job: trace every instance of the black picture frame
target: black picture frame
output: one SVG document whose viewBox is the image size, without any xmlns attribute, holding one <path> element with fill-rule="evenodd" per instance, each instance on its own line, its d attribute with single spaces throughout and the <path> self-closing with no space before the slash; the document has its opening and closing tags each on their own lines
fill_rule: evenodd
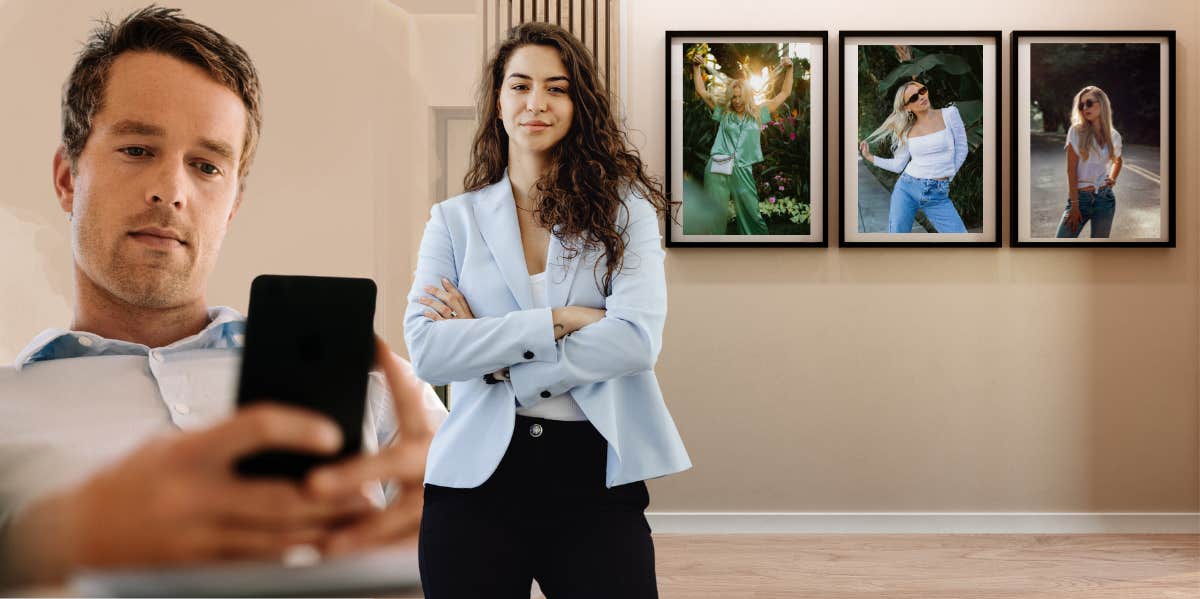
<svg viewBox="0 0 1200 599">
<path fill-rule="evenodd" d="M 666 164 L 664 184 L 668 199 L 674 203 L 664 218 L 665 245 L 669 248 L 698 247 L 829 247 L 828 202 L 829 79 L 828 60 L 829 33 L 825 31 L 793 31 L 771 30 L 722 31 L 668 30 L 665 34 L 665 152 Z M 819 94 L 814 89 L 811 98 L 820 98 L 820 106 L 810 109 L 810 129 L 819 124 L 822 131 L 818 140 L 810 139 L 810 176 L 815 172 L 821 182 L 819 193 L 814 189 L 810 178 L 809 197 L 810 214 L 819 214 L 819 220 L 810 217 L 809 235 L 690 235 L 683 233 L 682 223 L 684 169 L 675 167 L 677 148 L 681 164 L 683 147 L 683 130 L 673 127 L 677 112 L 681 123 L 683 106 L 675 103 L 676 91 L 684 94 L 682 73 L 674 70 L 672 61 L 677 50 L 682 58 L 682 44 L 701 43 L 740 43 L 747 39 L 760 39 L 764 42 L 803 41 L 820 45 L 819 57 L 815 52 L 808 58 L 812 66 L 819 65 Z M 673 135 L 681 136 L 678 149 Z"/>
<path fill-rule="evenodd" d="M 1002 246 L 1002 189 L 1003 185 L 1002 164 L 1003 160 L 1001 139 L 1003 86 L 1002 75 L 1002 32 L 997 30 L 925 31 L 842 31 L 838 34 L 840 63 L 839 76 L 838 136 L 841 141 L 838 150 L 838 175 L 839 183 L 838 206 L 839 247 L 983 247 L 996 248 Z M 851 65 L 857 78 L 858 55 L 847 58 L 846 49 L 849 42 L 858 45 L 857 40 L 876 40 L 877 44 L 889 39 L 906 39 L 919 38 L 932 40 L 951 38 L 974 38 L 990 43 L 995 49 L 992 61 L 994 93 L 985 95 L 980 100 L 993 102 L 992 135 L 984 141 L 992 156 L 983 158 L 993 164 L 995 184 L 984 190 L 991 189 L 995 197 L 989 202 L 984 195 L 984 230 L 977 233 L 958 234 L 870 233 L 855 231 L 848 234 L 846 178 L 848 143 L 852 146 L 857 160 L 857 134 L 851 140 L 846 140 L 846 108 L 848 101 L 853 102 L 857 111 L 857 97 L 846 99 L 846 84 L 848 69 Z M 933 235 L 978 235 L 980 239 L 936 240 Z M 987 234 L 986 209 L 990 205 L 992 210 L 991 234 Z M 856 194 L 853 203 L 857 221 L 858 199 Z M 985 74 L 981 72 L 981 84 L 986 84 Z M 863 236 L 874 236 L 868 239 L 858 239 Z M 907 237 L 920 234 L 919 238 Z"/>
<path fill-rule="evenodd" d="M 1010 33 L 1010 174 L 1010 246 L 1015 247 L 1145 247 L 1172 248 L 1176 247 L 1176 37 L 1176 30 L 1015 30 Z M 1127 41 L 1133 38 L 1156 39 L 1167 48 L 1166 81 L 1160 82 L 1160 89 L 1166 97 L 1167 110 L 1165 131 L 1169 139 L 1164 144 L 1160 138 L 1160 152 L 1166 150 L 1167 178 L 1159 184 L 1165 183 L 1167 216 L 1166 239 L 1128 240 L 1109 241 L 1075 240 L 1051 241 L 1046 238 L 1022 238 L 1023 219 L 1030 217 L 1033 208 L 1022 210 L 1022 196 L 1025 183 L 1021 176 L 1023 147 L 1029 142 L 1021 132 L 1021 124 L 1028 115 L 1022 113 L 1029 107 L 1020 100 L 1022 83 L 1029 74 L 1021 71 L 1020 49 L 1024 41 L 1051 38 L 1059 40 L 1075 38 L 1080 40 L 1102 38 Z"/>
</svg>

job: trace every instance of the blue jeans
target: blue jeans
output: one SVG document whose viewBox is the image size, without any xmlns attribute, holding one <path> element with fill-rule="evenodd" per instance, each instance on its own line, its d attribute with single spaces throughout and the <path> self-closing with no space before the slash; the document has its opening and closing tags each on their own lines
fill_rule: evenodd
<svg viewBox="0 0 1200 599">
<path fill-rule="evenodd" d="M 1090 220 L 1092 224 L 1091 233 L 1091 238 L 1109 238 L 1115 211 L 1115 196 L 1111 187 L 1102 186 L 1095 191 L 1078 191 L 1078 202 L 1082 219 L 1077 228 L 1072 231 L 1066 220 L 1070 213 L 1070 204 L 1069 199 L 1056 233 L 1056 238 L 1077 238 L 1083 227 Z"/>
<path fill-rule="evenodd" d="M 888 229 L 888 233 L 906 233 L 911 232 L 916 213 L 921 210 L 933 225 L 938 233 L 967 233 L 966 228 L 948 194 L 949 180 L 922 179 L 903 173 L 896 182 L 891 195 Z"/>
</svg>

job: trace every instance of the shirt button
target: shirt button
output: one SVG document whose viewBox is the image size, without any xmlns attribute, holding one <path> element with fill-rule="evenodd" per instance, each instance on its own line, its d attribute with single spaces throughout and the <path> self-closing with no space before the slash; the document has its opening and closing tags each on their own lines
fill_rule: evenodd
<svg viewBox="0 0 1200 599">
<path fill-rule="evenodd" d="M 91 338 L 83 336 L 79 336 L 81 337 L 77 337 L 79 344 L 85 347 L 89 347 L 93 346 L 94 342 Z"/>
<path fill-rule="evenodd" d="M 525 351 L 523 355 L 525 359 L 530 360 L 534 358 L 535 356 L 534 352 L 529 351 Z"/>
<path fill-rule="evenodd" d="M 551 397 L 551 393 L 547 390 L 543 390 L 539 395 L 543 398 L 547 398 Z"/>
<path fill-rule="evenodd" d="M 161 353 L 157 351 L 151 351 L 150 354 L 151 359 L 157 362 L 163 362 L 164 359 Z"/>
<path fill-rule="evenodd" d="M 182 415 L 186 415 L 190 413 L 190 406 L 184 403 L 180 402 L 174 404 L 174 408 L 176 412 Z"/>
<path fill-rule="evenodd" d="M 541 424 L 532 424 L 529 430 L 530 435 L 535 438 L 539 437 L 543 434 L 544 430 Z"/>
</svg>

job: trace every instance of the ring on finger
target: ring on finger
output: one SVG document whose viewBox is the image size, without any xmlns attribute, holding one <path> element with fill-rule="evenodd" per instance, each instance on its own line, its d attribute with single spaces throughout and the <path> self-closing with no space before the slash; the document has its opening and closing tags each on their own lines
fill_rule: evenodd
<svg viewBox="0 0 1200 599">
<path fill-rule="evenodd" d="M 458 315 L 456 311 L 452 310 L 451 309 L 450 316 L 452 318 L 457 318 Z"/>
</svg>

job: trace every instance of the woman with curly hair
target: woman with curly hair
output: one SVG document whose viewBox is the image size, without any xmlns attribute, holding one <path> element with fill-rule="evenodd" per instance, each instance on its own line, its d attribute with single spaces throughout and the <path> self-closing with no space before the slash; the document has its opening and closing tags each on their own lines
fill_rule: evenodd
<svg viewBox="0 0 1200 599">
<path fill-rule="evenodd" d="M 660 349 L 667 304 L 659 219 L 669 206 L 659 183 L 649 176 L 614 115 L 592 55 L 567 30 L 543 22 L 514 27 L 484 69 L 478 104 L 480 119 L 463 194 L 434 205 L 424 233 L 405 320 L 405 337 L 417 375 L 431 384 L 450 384 L 450 415 L 434 437 L 428 460 L 419 547 L 422 584 L 427 597 L 527 597 L 534 578 L 548 597 L 656 597 L 653 546 L 644 512 L 649 500 L 644 480 L 685 470 L 691 465 L 652 371 Z"/>
</svg>

